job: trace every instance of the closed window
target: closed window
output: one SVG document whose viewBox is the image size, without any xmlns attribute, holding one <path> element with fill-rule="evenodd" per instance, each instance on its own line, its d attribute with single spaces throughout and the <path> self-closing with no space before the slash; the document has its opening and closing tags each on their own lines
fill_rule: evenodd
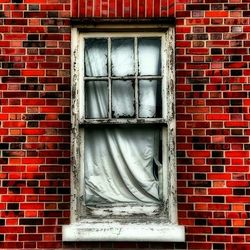
<svg viewBox="0 0 250 250">
<path fill-rule="evenodd" d="M 101 229 L 106 228 L 106 234 L 100 240 L 138 240 L 132 231 L 138 226 L 145 229 L 146 240 L 158 240 L 157 235 L 159 228 L 152 233 L 153 227 L 164 227 L 177 226 L 175 161 L 175 126 L 174 103 L 174 64 L 173 27 L 167 27 L 164 32 L 140 31 L 136 32 L 132 29 L 128 31 L 121 32 L 117 26 L 114 32 L 82 32 L 78 29 L 74 29 L 72 43 L 73 69 L 72 80 L 72 203 L 71 211 L 72 225 L 64 227 L 64 240 L 71 240 L 97 240 Z M 177 227 L 182 233 L 184 229 Z"/>
<path fill-rule="evenodd" d="M 133 213 L 140 214 L 151 209 L 153 213 L 159 213 L 162 200 L 162 147 L 163 127 L 158 123 L 163 123 L 162 108 L 163 84 L 162 86 L 163 72 L 161 51 L 162 45 L 162 36 L 155 34 L 115 34 L 102 34 L 100 38 L 96 38 L 96 34 L 90 34 L 83 36 L 84 56 L 84 72 L 83 89 L 81 99 L 85 100 L 81 107 L 86 107 L 80 113 L 83 126 L 80 133 L 84 140 L 83 150 L 84 156 L 84 173 L 82 181 L 85 191 L 82 195 L 86 205 L 87 210 L 90 214 L 103 213 L 103 215 L 113 215 Z M 84 128 L 84 124 L 90 126 Z"/>
</svg>

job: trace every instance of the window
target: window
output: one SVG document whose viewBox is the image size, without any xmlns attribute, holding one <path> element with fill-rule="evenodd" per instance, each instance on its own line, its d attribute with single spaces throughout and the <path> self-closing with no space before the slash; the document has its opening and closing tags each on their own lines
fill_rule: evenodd
<svg viewBox="0 0 250 250">
<path fill-rule="evenodd" d="M 174 83 L 174 30 L 172 26 L 165 27 L 159 31 L 151 26 L 100 26 L 100 30 L 87 27 L 83 29 L 75 27 L 72 31 L 72 178 L 71 224 L 63 227 L 63 240 L 68 241 L 92 241 L 97 240 L 120 241 L 124 240 L 133 241 L 184 241 L 184 228 L 177 225 L 175 146 Z"/>
</svg>

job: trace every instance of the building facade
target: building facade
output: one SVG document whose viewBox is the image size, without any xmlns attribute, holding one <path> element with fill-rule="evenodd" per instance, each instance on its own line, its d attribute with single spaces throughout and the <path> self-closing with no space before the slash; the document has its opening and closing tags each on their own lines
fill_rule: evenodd
<svg viewBox="0 0 250 250">
<path fill-rule="evenodd" d="M 250 111 L 250 0 L 223 0 L 219 2 L 214 0 L 71 0 L 1 0 L 0 5 L 0 112 L 0 146 L 1 150 L 0 171 L 0 248 L 43 248 L 58 249 L 62 248 L 101 249 L 219 249 L 236 250 L 250 249 L 250 192 L 249 155 L 250 143 L 249 139 Z M 72 168 L 71 153 L 72 68 L 71 33 L 73 28 L 101 24 L 108 26 L 114 24 L 125 25 L 130 24 L 139 26 L 144 24 L 157 26 L 170 25 L 175 29 L 175 109 L 176 119 L 177 205 L 178 225 L 185 227 L 185 242 L 124 241 L 63 241 L 62 228 L 70 223 L 71 213 L 71 172 Z"/>
</svg>

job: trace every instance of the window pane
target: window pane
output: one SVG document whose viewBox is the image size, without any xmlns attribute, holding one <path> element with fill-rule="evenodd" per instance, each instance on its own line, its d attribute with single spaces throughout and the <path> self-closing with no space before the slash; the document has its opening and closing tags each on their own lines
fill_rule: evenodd
<svg viewBox="0 0 250 250">
<path fill-rule="evenodd" d="M 138 46 L 139 66 L 139 75 L 160 75 L 161 73 L 161 58 L 160 54 L 161 48 L 161 39 L 159 38 L 138 38 Z"/>
<path fill-rule="evenodd" d="M 117 38 L 111 40 L 112 52 L 111 51 L 112 63 L 112 75 L 115 76 L 123 76 L 134 75 L 134 39 L 130 38 L 125 38 L 117 39 Z"/>
<path fill-rule="evenodd" d="M 162 114 L 161 109 L 161 81 L 159 80 L 140 80 L 139 83 L 139 117 L 147 118 L 154 117 L 161 117 Z"/>
<path fill-rule="evenodd" d="M 133 117 L 135 113 L 134 104 L 134 89 L 133 82 L 130 80 L 123 81 L 121 80 L 116 80 L 112 81 L 112 116 L 115 117 Z"/>
<path fill-rule="evenodd" d="M 108 117 L 108 82 L 106 81 L 86 81 L 85 88 L 85 104 L 86 118 L 104 118 Z"/>
<path fill-rule="evenodd" d="M 92 39 L 85 39 L 85 76 L 107 76 L 107 71 L 108 73 L 107 66 L 108 46 L 108 44 L 107 39 L 96 39 L 90 38 Z"/>
<path fill-rule="evenodd" d="M 159 187 L 159 179 L 158 175 L 161 174 L 160 149 L 161 144 L 160 139 L 161 129 L 146 128 L 141 126 L 139 127 L 98 128 L 89 128 L 85 129 L 85 147 L 84 151 L 85 177 L 86 204 L 99 206 L 104 205 L 118 205 L 122 203 L 137 204 L 159 204 L 161 197 L 161 191 Z"/>
</svg>

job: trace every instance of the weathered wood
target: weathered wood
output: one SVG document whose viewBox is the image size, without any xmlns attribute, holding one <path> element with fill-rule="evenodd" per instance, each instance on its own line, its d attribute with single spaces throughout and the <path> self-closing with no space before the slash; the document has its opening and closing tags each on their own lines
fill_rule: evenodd
<svg viewBox="0 0 250 250">
<path fill-rule="evenodd" d="M 154 33 L 150 33 L 152 27 L 146 29 L 147 33 L 142 33 L 139 35 L 151 37 L 156 34 L 162 38 L 162 76 L 148 77 L 148 79 L 154 79 L 158 78 L 162 79 L 162 101 L 163 105 L 162 118 L 138 118 L 138 80 L 141 77 L 136 74 L 134 78 L 137 82 L 135 86 L 137 107 L 135 118 L 111 118 L 111 99 L 111 71 L 108 78 L 109 84 L 109 118 L 105 119 L 85 119 L 84 102 L 84 79 L 87 80 L 84 76 L 84 69 L 83 62 L 84 58 L 83 39 L 85 34 L 81 33 L 81 29 L 73 28 L 72 31 L 72 139 L 71 143 L 72 151 L 72 167 L 71 184 L 72 188 L 71 211 L 71 225 L 63 227 L 68 235 L 70 228 L 78 233 L 83 231 L 85 232 L 92 223 L 96 224 L 97 222 L 87 220 L 92 216 L 99 216 L 98 223 L 106 223 L 105 216 L 111 217 L 107 223 L 113 223 L 117 216 L 121 218 L 121 222 L 125 225 L 129 224 L 133 215 L 141 219 L 135 224 L 144 228 L 143 225 L 149 221 L 149 216 L 154 215 L 150 219 L 151 225 L 157 225 L 157 221 L 160 220 L 164 227 L 176 228 L 182 241 L 184 238 L 184 231 L 182 227 L 177 226 L 176 174 L 176 158 L 175 133 L 176 129 L 175 120 L 175 72 L 174 49 L 174 27 L 164 25 L 164 32 L 161 34 L 157 24 L 154 28 Z M 84 154 L 83 150 L 84 140 L 84 126 L 122 126 L 136 125 L 151 126 L 157 126 L 162 128 L 163 146 L 163 165 L 162 172 L 159 176 L 163 191 L 162 194 L 163 197 L 162 204 L 156 208 L 154 206 L 141 208 L 140 216 L 135 208 L 128 205 L 120 209 L 116 208 L 98 207 L 85 207 L 84 174 Z M 125 29 L 134 30 L 125 36 L 133 37 L 136 33 L 132 26 L 126 25 Z M 128 236 L 124 235 L 115 237 L 111 236 L 107 239 L 118 240 L 124 240 Z M 112 25 L 115 30 L 121 30 L 122 26 Z M 87 235 L 79 238 L 79 240 L 89 240 Z M 116 33 L 115 36 L 123 37 L 125 33 Z M 109 37 L 112 33 L 105 33 L 104 36 Z M 162 230 L 155 229 L 155 235 Z M 93 33 L 100 37 L 103 36 L 99 33 Z M 94 35 L 88 32 L 86 37 Z M 135 61 L 137 59 L 136 48 L 135 51 Z M 111 67 L 111 62 L 109 59 L 109 70 Z M 69 241 L 71 237 L 64 236 Z M 164 237 L 158 239 L 163 242 Z M 111 49 L 109 44 L 109 55 Z M 90 80 L 98 79 L 94 77 Z M 84 225 L 82 228 L 78 225 Z M 115 79 L 123 79 L 118 77 Z M 97 239 L 104 239 L 106 237 Z"/>
</svg>

